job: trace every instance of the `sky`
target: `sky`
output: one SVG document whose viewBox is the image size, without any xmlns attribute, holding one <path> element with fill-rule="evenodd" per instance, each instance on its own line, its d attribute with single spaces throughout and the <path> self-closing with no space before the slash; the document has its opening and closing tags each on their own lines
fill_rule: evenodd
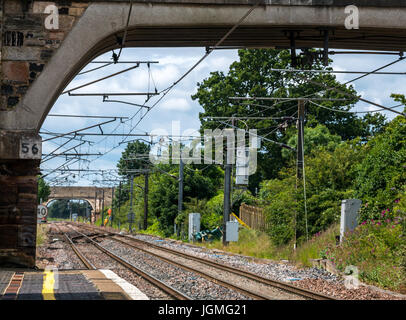
<svg viewBox="0 0 406 320">
<path fill-rule="evenodd" d="M 132 133 L 142 134 L 160 129 L 170 134 L 173 121 L 179 121 L 181 135 L 193 135 L 200 126 L 198 115 L 203 110 L 197 101 L 193 101 L 191 97 L 197 90 L 197 84 L 210 76 L 210 72 L 219 71 L 228 72 L 230 64 L 238 59 L 237 50 L 218 50 L 211 53 L 201 64 L 176 86 L 152 109 L 145 115 L 147 109 L 120 103 L 104 102 L 102 96 L 75 96 L 61 95 L 49 114 L 83 115 L 125 117 L 122 124 L 119 120 L 101 126 L 104 133 L 126 134 L 139 122 Z M 77 90 L 74 93 L 154 92 L 155 88 L 160 91 L 170 86 L 177 80 L 205 54 L 205 48 L 124 48 L 119 61 L 159 61 L 150 65 L 150 73 L 147 64 L 142 64 L 137 68 L 119 75 Z M 69 168 L 98 170 L 114 169 L 126 145 L 119 143 L 126 137 L 121 136 L 111 137 L 87 136 L 82 139 L 94 142 L 91 146 L 87 142 L 76 148 L 79 153 L 101 154 L 101 156 L 87 156 L 85 160 L 72 164 Z M 390 107 L 398 104 L 389 97 L 393 93 L 405 94 L 404 75 L 371 75 L 354 83 L 355 90 L 366 99 Z M 333 55 L 333 70 L 360 71 L 371 71 L 398 59 L 396 55 L 359 55 Z M 53 185 L 110 185 L 115 183 L 115 175 L 105 173 L 96 175 L 83 172 L 64 173 L 58 172 L 45 177 Z M 40 132 L 66 133 L 110 120 L 106 119 L 74 118 L 47 116 Z M 117 64 L 78 76 L 66 88 L 71 89 L 130 67 L 133 64 Z M 67 160 L 62 157 L 57 157 L 41 163 L 44 175 L 61 165 Z M 49 154 L 68 139 L 59 138 L 43 143 L 43 154 Z M 145 102 L 146 96 L 110 96 L 109 99 L 141 104 Z M 360 102 L 352 111 L 372 111 L 380 108 Z M 405 61 L 402 61 L 382 71 L 405 72 Z M 345 82 L 357 76 L 353 74 L 337 74 L 338 81 Z M 57 151 L 59 153 L 83 142 L 71 141 Z M 94 61 L 111 61 L 111 52 L 98 57 Z M 160 97 L 156 96 L 151 98 L 145 105 L 152 106 Z M 97 67 L 101 64 L 90 64 L 83 69 L 83 72 Z M 383 112 L 390 120 L 397 116 L 390 112 Z M 100 129 L 96 127 L 84 132 L 100 133 Z M 44 140 L 50 135 L 41 134 Z M 129 137 L 125 140 L 136 139 Z"/>
</svg>

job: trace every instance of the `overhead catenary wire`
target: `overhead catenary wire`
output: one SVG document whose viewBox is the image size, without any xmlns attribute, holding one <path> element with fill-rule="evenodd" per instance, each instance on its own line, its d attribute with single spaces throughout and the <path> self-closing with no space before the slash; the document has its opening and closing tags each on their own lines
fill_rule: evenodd
<svg viewBox="0 0 406 320">
<path fill-rule="evenodd" d="M 330 108 L 316 103 L 310 100 L 309 102 L 314 105 L 318 107 L 322 108 L 335 112 L 353 114 L 372 113 L 384 111 L 388 109 L 393 109 L 398 108 L 404 106 L 404 104 L 400 104 L 393 107 L 385 108 L 386 109 L 381 109 L 366 111 L 348 111 Z"/>
<path fill-rule="evenodd" d="M 117 72 L 107 76 L 94 80 L 79 86 L 75 87 L 71 89 L 66 90 L 60 94 L 62 95 L 67 93 L 71 93 L 71 91 L 75 91 L 82 88 L 98 82 L 105 80 L 110 78 L 121 74 L 132 70 L 139 67 L 140 65 L 140 63 L 135 64 L 137 65 L 131 67 Z"/>
<path fill-rule="evenodd" d="M 197 67 L 200 63 L 206 59 L 215 48 L 220 46 L 229 36 L 236 28 L 240 26 L 243 21 L 250 15 L 252 11 L 258 7 L 261 1 L 259 1 L 254 5 L 253 5 L 241 19 L 217 42 L 213 49 L 208 52 L 200 59 L 185 73 L 176 81 L 172 85 L 165 89 L 159 92 L 159 94 L 162 94 L 158 100 L 150 107 L 150 109 L 145 112 L 135 124 L 136 125 L 131 125 L 130 134 L 138 125 L 149 113 L 152 109 L 156 107 L 169 92 L 180 82 Z M 126 138 L 123 138 L 122 142 L 106 151 L 104 155 L 108 154 L 115 149 L 125 142 Z M 128 121 L 132 122 L 132 121 L 142 108 L 140 108 Z M 95 161 L 99 158 L 97 158 L 92 161 Z"/>
<path fill-rule="evenodd" d="M 383 109 L 387 111 L 390 111 L 395 113 L 406 117 L 406 114 L 402 112 L 399 112 L 395 110 L 377 103 L 368 100 L 358 96 L 356 96 L 334 87 L 330 87 L 320 82 L 309 79 L 306 80 L 311 83 L 322 87 L 328 90 L 333 90 L 341 94 L 367 103 Z"/>
<path fill-rule="evenodd" d="M 404 60 L 406 58 L 401 55 L 400 59 L 398 59 L 390 63 L 376 69 L 375 69 L 368 73 L 359 77 L 357 77 L 348 81 L 341 85 L 346 85 L 361 79 L 375 72 L 376 72 L 400 62 Z M 329 87 L 322 90 L 320 90 L 310 94 L 303 97 L 301 98 L 307 98 L 312 96 L 323 92 L 327 92 L 333 90 L 340 90 L 336 87 Z M 360 97 L 353 96 L 353 98 L 358 100 L 359 98 Z M 378 107 L 384 107 L 381 109 L 385 109 L 388 107 L 385 107 L 378 105 Z M 304 78 L 305 80 L 310 81 L 308 78 Z M 317 82 L 316 83 L 317 85 L 321 85 Z"/>
</svg>

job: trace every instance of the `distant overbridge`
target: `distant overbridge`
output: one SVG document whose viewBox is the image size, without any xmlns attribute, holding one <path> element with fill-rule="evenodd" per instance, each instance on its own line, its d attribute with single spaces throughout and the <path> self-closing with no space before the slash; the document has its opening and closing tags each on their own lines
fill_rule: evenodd
<svg viewBox="0 0 406 320">
<path fill-rule="evenodd" d="M 111 207 L 112 201 L 113 192 L 113 188 L 84 187 L 83 187 L 51 187 L 51 191 L 50 195 L 47 201 L 43 204 L 48 205 L 51 201 L 63 199 L 68 200 L 85 200 L 91 205 L 93 213 L 100 214 L 103 208 Z"/>
</svg>

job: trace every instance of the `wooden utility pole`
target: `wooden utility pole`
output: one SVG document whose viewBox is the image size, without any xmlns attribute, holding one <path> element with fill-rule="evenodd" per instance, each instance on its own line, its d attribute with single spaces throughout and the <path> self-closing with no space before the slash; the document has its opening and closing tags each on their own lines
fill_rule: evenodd
<svg viewBox="0 0 406 320">
<path fill-rule="evenodd" d="M 303 178 L 303 161 L 304 163 L 303 154 L 303 148 L 304 128 L 305 108 L 305 104 L 304 100 L 298 100 L 298 117 L 297 128 L 298 132 L 297 136 L 297 153 L 296 188 L 296 194 L 302 178 Z M 297 215 L 298 211 L 297 208 L 295 212 L 294 225 L 295 232 L 294 237 L 294 249 L 296 249 L 297 243 Z"/>
</svg>

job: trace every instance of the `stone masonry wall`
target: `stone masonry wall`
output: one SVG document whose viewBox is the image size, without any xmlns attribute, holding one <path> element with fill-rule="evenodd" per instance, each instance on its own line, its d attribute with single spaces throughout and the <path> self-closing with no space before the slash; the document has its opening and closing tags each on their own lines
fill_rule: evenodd
<svg viewBox="0 0 406 320">
<path fill-rule="evenodd" d="M 89 4 L 84 2 L 62 1 L 49 2 L 37 1 L 3 0 L 1 2 L 0 15 L 2 39 L 0 46 L 1 54 L 1 61 L 0 70 L 1 74 L 0 111 L 11 110 L 16 106 L 27 91 L 30 85 L 39 75 L 44 68 L 45 64 L 52 56 L 56 49 L 58 49 L 63 40 L 86 9 Z M 50 5 L 55 5 L 58 7 L 59 19 L 59 30 L 45 28 L 45 19 L 50 15 L 45 13 L 45 8 Z"/>
</svg>

